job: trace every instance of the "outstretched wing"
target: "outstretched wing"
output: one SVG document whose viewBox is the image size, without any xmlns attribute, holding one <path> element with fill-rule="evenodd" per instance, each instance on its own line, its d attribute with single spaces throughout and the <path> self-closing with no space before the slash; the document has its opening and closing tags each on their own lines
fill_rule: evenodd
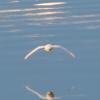
<svg viewBox="0 0 100 100">
<path fill-rule="evenodd" d="M 31 50 L 24 58 L 24 59 L 28 59 L 33 53 L 40 49 L 44 48 L 44 46 L 39 46 L 36 48 Z"/>
<path fill-rule="evenodd" d="M 31 92 L 39 97 L 39 98 L 43 99 L 46 98 L 39 93 L 35 91 L 28 86 L 25 86 L 26 89 L 30 92 Z"/>
<path fill-rule="evenodd" d="M 75 55 L 70 51 L 66 48 L 62 47 L 64 46 L 57 45 L 53 45 L 54 48 L 60 48 L 67 52 L 72 58 L 75 58 Z"/>
</svg>

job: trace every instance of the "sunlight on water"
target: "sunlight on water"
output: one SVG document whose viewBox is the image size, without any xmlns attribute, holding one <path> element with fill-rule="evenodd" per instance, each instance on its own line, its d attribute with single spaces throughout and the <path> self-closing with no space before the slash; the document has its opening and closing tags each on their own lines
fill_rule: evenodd
<svg viewBox="0 0 100 100">
<path fill-rule="evenodd" d="M 48 6 L 52 6 L 65 4 L 65 2 L 50 2 L 48 3 L 43 3 L 37 4 L 33 4 L 33 6 L 44 6 L 42 7 Z"/>
<path fill-rule="evenodd" d="M 74 9 L 76 10 L 76 9 L 73 5 L 72 6 L 70 2 L 63 2 L 65 1 L 61 2 L 57 1 L 58 2 L 41 2 L 40 4 L 38 0 L 37 4 L 35 1 L 35 3 L 30 6 L 32 7 L 21 8 L 17 7 L 16 9 L 14 8 L 9 9 L 9 8 L 0 10 L 0 15 L 1 13 L 0 17 L 2 20 L 0 22 L 4 23 L 5 24 L 7 24 L 4 22 L 9 22 L 9 24 L 13 22 L 16 22 L 15 18 L 19 17 L 18 18 L 18 20 L 23 22 L 21 23 L 26 23 L 23 25 L 30 26 L 36 26 L 34 25 L 38 26 L 61 25 L 81 25 L 83 29 L 84 28 L 91 29 L 95 29 L 100 27 L 100 14 L 96 12 L 96 13 L 91 12 L 87 13 L 88 12 L 79 14 L 76 13 L 73 13 Z M 15 4 L 21 1 L 16 0 L 14 1 L 10 1 L 8 2 L 13 3 Z M 6 25 L 5 25 L 5 27 L 8 26 Z M 95 27 L 94 25 L 95 23 Z M 3 26 L 4 28 L 4 25 Z"/>
<path fill-rule="evenodd" d="M 46 12 L 34 13 L 27 14 L 30 15 L 37 16 L 40 15 L 38 16 L 48 15 L 61 14 L 65 12 L 47 12 L 49 11 Z"/>
<path fill-rule="evenodd" d="M 48 20 L 47 21 L 44 25 L 47 24 L 47 25 L 52 24 L 58 23 L 62 21 L 63 20 L 65 20 L 63 16 L 67 16 L 64 14 L 69 13 L 62 10 L 64 9 L 63 5 L 65 5 L 66 7 L 65 3 L 66 5 L 66 2 L 49 2 L 47 3 L 41 3 L 33 4 L 33 8 L 16 9 L 6 9 L 0 10 L 0 12 L 2 15 L 2 16 L 6 14 L 8 16 L 5 16 L 4 22 L 7 21 L 8 19 L 9 23 L 10 21 L 14 21 L 13 18 L 14 17 L 22 17 L 24 18 L 18 20 L 29 20 L 33 22 L 27 22 L 27 25 L 43 25 L 44 22 L 39 22 L 39 20 L 44 21 Z M 26 16 L 27 18 L 27 19 L 25 18 Z M 33 16 L 33 20 L 32 18 Z M 7 20 L 5 19 L 7 18 Z M 3 23 L 3 20 L 2 21 Z"/>
</svg>

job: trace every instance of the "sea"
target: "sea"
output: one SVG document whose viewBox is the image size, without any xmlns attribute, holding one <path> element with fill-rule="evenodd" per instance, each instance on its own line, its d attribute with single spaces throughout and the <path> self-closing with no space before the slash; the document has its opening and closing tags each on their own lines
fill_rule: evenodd
<svg viewBox="0 0 100 100">
<path fill-rule="evenodd" d="M 100 98 L 100 39 L 100 0 L 1 0 L 0 3 L 0 100 L 41 100 L 38 96 L 25 88 L 27 86 L 41 94 L 45 96 L 48 91 L 53 91 L 54 95 L 61 98 L 61 100 L 99 100 Z M 54 49 L 48 53 L 43 50 L 39 50 L 33 54 L 30 58 L 26 60 L 24 59 L 25 55 L 29 53 L 33 49 L 41 45 L 46 45 L 44 44 L 49 44 L 60 45 L 66 48 L 75 54 L 75 58 L 70 57 L 68 53 L 63 50 L 59 48 Z"/>
</svg>

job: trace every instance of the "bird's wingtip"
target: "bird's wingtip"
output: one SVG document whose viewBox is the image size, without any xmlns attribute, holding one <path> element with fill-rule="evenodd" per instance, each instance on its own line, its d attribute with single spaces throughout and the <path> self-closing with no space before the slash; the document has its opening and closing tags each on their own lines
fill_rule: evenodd
<svg viewBox="0 0 100 100">
<path fill-rule="evenodd" d="M 27 86 L 26 84 L 25 89 L 27 89 L 28 91 L 29 87 L 28 84 Z"/>
<path fill-rule="evenodd" d="M 24 57 L 24 61 L 25 60 L 28 58 Z"/>
<path fill-rule="evenodd" d="M 26 56 L 25 55 L 24 60 L 27 60 L 29 58 Z"/>
<path fill-rule="evenodd" d="M 76 58 L 75 54 L 74 56 L 73 54 L 73 58 Z"/>
<path fill-rule="evenodd" d="M 72 53 L 69 54 L 73 57 L 71 58 L 76 58 L 76 56 Z"/>
</svg>

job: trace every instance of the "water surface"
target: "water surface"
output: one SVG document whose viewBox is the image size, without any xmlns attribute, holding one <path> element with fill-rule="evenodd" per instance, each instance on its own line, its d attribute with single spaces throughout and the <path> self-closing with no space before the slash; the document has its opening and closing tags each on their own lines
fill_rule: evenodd
<svg viewBox="0 0 100 100">
<path fill-rule="evenodd" d="M 63 94 L 67 94 L 61 99 L 66 100 L 66 99 L 73 100 L 90 100 L 99 99 L 100 70 L 99 66 L 100 64 L 100 45 L 99 47 L 100 39 L 99 29 L 100 27 L 100 13 L 99 8 L 100 0 L 76 0 L 78 1 L 72 0 L 66 0 L 68 1 L 62 0 L 63 1 L 57 0 L 28 0 L 4 0 L 0 2 L 0 51 L 1 49 L 0 56 L 0 94 L 0 98 L 3 100 L 9 99 L 10 100 L 14 99 L 15 100 L 23 100 L 21 99 L 28 100 L 32 100 L 34 99 L 39 100 L 38 98 L 25 90 L 24 85 L 30 85 L 34 89 L 40 92 L 44 93 L 49 90 L 54 90 L 55 94 L 59 96 Z M 49 54 L 42 51 L 40 51 L 34 54 L 30 60 L 24 60 L 24 56 L 33 48 L 37 46 L 46 43 L 58 44 L 62 45 L 70 50 L 75 53 L 77 59 L 72 59 L 61 50 L 57 49 Z M 74 91 L 76 95 L 71 95 L 70 91 Z"/>
</svg>

